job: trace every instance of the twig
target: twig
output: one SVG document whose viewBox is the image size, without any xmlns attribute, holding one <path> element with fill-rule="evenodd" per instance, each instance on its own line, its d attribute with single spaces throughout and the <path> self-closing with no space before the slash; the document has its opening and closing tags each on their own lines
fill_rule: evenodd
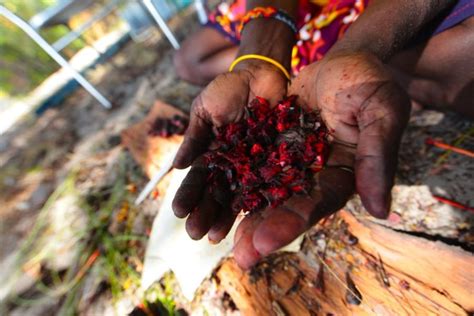
<svg viewBox="0 0 474 316">
<path fill-rule="evenodd" d="M 471 128 L 467 133 L 463 134 L 457 138 L 456 139 L 453 143 L 454 144 L 452 145 L 457 147 L 461 145 L 468 136 L 469 138 L 471 134 L 474 134 L 474 128 Z M 434 167 L 440 166 L 440 165 L 444 163 L 452 152 L 453 151 L 445 151 L 437 160 L 435 163 Z"/>
<path fill-rule="evenodd" d="M 80 269 L 74 278 L 74 283 L 78 282 L 85 274 L 90 268 L 99 256 L 100 255 L 100 251 L 97 249 L 91 254 L 85 263 Z"/>
<path fill-rule="evenodd" d="M 432 195 L 436 200 L 442 203 L 450 205 L 459 209 L 465 210 L 474 213 L 474 207 L 473 207 L 459 203 L 459 202 L 446 198 L 436 195 Z"/>
<path fill-rule="evenodd" d="M 474 158 L 474 152 L 473 152 L 469 150 L 453 146 L 431 138 L 427 138 L 425 141 L 426 144 L 430 145 L 446 150 L 454 152 L 465 155 L 469 157 Z"/>
</svg>

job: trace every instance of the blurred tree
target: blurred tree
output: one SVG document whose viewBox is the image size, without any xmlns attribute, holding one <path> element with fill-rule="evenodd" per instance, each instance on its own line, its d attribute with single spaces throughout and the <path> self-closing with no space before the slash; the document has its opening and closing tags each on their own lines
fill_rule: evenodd
<svg viewBox="0 0 474 316">
<path fill-rule="evenodd" d="M 0 108 L 2 97 L 21 97 L 33 89 L 51 74 L 60 68 L 57 63 L 53 60 L 33 41 L 20 29 L 0 16 Z M 118 16 L 111 15 L 97 23 L 84 34 L 82 38 L 74 41 L 60 53 L 66 56 L 70 57 L 85 45 L 83 39 L 90 43 L 100 38 L 120 24 Z M 36 14 L 48 7 L 55 4 L 58 0 L 0 0 L 1 4 L 23 19 L 27 21 Z M 49 43 L 53 43 L 70 31 L 67 26 L 60 25 L 41 30 L 41 34 Z M 69 27 L 75 28 L 91 17 L 92 11 L 104 5 L 108 0 L 96 0 L 91 9 L 78 14 L 71 19 Z M 190 4 L 192 0 L 163 0 L 176 11 Z M 160 4 L 161 0 L 155 3 Z"/>
<path fill-rule="evenodd" d="M 10 96 L 14 97 L 23 95 L 31 90 L 44 80 L 48 76 L 60 67 L 33 41 L 20 29 L 4 18 L 0 17 L 0 97 L 5 96 Z M 6 0 L 2 4 L 7 8 L 24 20 L 28 20 L 37 13 L 54 4 L 56 0 Z M 47 41 L 52 43 L 70 31 L 64 26 L 56 26 L 43 31 L 42 29 L 41 34 Z M 64 51 L 68 55 L 84 46 L 81 41 L 75 41 L 68 48 L 69 51 Z"/>
</svg>

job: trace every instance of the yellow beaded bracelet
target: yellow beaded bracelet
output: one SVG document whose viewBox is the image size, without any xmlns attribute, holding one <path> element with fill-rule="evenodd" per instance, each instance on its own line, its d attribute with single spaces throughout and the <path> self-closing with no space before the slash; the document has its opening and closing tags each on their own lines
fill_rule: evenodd
<svg viewBox="0 0 474 316">
<path fill-rule="evenodd" d="M 229 72 L 232 72 L 235 67 L 239 62 L 250 59 L 256 59 L 264 61 L 269 63 L 273 65 L 283 72 L 283 73 L 288 80 L 292 79 L 291 78 L 289 73 L 280 63 L 273 59 L 262 55 L 254 54 L 247 54 L 239 57 L 235 59 L 232 63 L 229 68 Z"/>
</svg>

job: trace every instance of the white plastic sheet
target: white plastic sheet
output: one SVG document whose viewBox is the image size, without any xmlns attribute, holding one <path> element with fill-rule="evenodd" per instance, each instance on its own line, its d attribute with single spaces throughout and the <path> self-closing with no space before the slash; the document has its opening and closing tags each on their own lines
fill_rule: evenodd
<svg viewBox="0 0 474 316">
<path fill-rule="evenodd" d="M 185 219 L 176 218 L 173 213 L 171 204 L 177 190 L 189 169 L 184 170 L 174 170 L 171 181 L 159 212 L 154 221 L 145 257 L 144 267 L 142 275 L 142 286 L 144 290 L 157 281 L 169 270 L 173 271 L 185 297 L 190 300 L 194 298 L 194 293 L 205 278 L 209 276 L 221 260 L 231 254 L 234 234 L 239 221 L 235 223 L 227 237 L 216 245 L 210 244 L 206 236 L 198 241 L 192 240 L 187 234 L 185 228 Z M 303 235 L 279 251 L 299 251 Z"/>
</svg>

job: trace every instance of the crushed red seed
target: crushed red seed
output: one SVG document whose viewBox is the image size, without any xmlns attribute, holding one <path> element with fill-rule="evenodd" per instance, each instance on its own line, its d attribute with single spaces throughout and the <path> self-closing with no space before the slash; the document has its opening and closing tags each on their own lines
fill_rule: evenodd
<svg viewBox="0 0 474 316">
<path fill-rule="evenodd" d="M 223 126 L 217 130 L 216 141 L 216 149 L 205 155 L 208 166 L 211 171 L 208 179 L 211 189 L 217 185 L 217 175 L 222 171 L 234 196 L 232 207 L 234 211 L 255 212 L 268 206 L 275 207 L 281 204 L 294 194 L 306 194 L 311 191 L 314 173 L 320 171 L 325 163 L 328 152 L 328 130 L 321 120 L 317 112 L 306 110 L 296 105 L 296 96 L 290 96 L 279 103 L 275 108 L 271 108 L 267 100 L 258 97 L 251 102 L 246 109 L 246 117 L 240 121 Z"/>
<path fill-rule="evenodd" d="M 152 136 L 169 137 L 173 135 L 183 135 L 188 125 L 188 119 L 179 115 L 175 115 L 171 118 L 158 118 L 151 124 L 149 129 L 148 134 Z"/>
</svg>

